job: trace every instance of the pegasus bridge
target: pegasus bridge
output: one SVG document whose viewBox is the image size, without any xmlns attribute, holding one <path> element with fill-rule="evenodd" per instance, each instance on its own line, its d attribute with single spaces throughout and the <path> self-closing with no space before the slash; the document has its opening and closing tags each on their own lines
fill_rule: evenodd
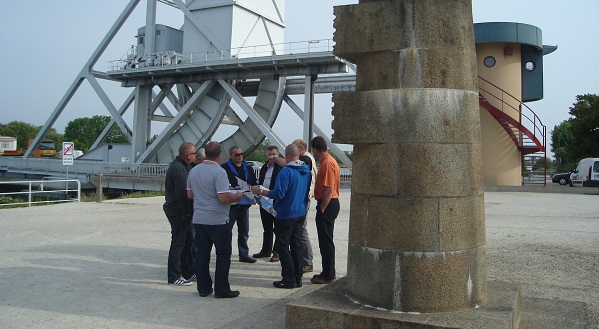
<svg viewBox="0 0 599 329">
<path fill-rule="evenodd" d="M 146 25 L 138 30 L 137 41 L 124 58 L 112 61 L 108 70 L 102 71 L 95 68 L 99 59 L 141 0 L 131 0 L 81 70 L 34 140 L 31 146 L 22 157 L 0 157 L 0 176 L 20 178 L 61 177 L 77 178 L 84 183 L 100 184 L 104 187 L 143 190 L 162 190 L 167 166 L 177 153 L 181 142 L 190 141 L 201 147 L 211 140 L 220 126 L 227 125 L 233 132 L 221 141 L 225 150 L 235 144 L 250 153 L 266 138 L 281 149 L 286 145 L 272 128 L 285 101 L 303 124 L 303 140 L 310 140 L 315 134 L 324 136 L 336 156 L 351 170 L 351 161 L 314 122 L 314 94 L 355 90 L 355 66 L 333 55 L 333 40 L 315 40 L 300 42 L 283 42 L 284 21 L 282 16 L 284 0 L 276 0 L 258 3 L 254 1 L 213 1 L 209 4 L 200 4 L 196 1 L 166 0 L 147 0 Z M 33 158 L 32 153 L 63 111 L 83 82 L 87 81 L 113 118 L 88 151 L 68 166 L 64 166 L 61 159 Z M 158 4 L 178 8 L 184 17 L 184 25 L 180 30 L 156 23 Z M 114 82 L 132 90 L 124 102 L 117 107 L 97 79 Z M 128 144 L 107 144 L 102 142 L 113 127 L 121 130 L 130 139 Z M 304 95 L 304 104 L 296 104 L 289 95 Z M 126 122 L 123 116 L 131 108 L 133 112 L 133 123 Z M 156 121 L 167 125 L 160 130 L 153 131 Z"/>
</svg>

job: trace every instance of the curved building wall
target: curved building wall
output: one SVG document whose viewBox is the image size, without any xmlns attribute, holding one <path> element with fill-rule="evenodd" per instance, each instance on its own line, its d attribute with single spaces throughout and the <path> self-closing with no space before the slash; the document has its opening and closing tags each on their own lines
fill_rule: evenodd
<svg viewBox="0 0 599 329">
<path fill-rule="evenodd" d="M 481 107 L 481 128 L 483 164 L 483 179 L 485 185 L 496 186 L 520 186 L 522 182 L 521 153 L 504 129 L 492 115 L 485 109 Z M 507 43 L 483 43 L 476 45 L 478 75 L 482 78 L 501 88 L 516 98 L 521 100 L 521 49 L 519 44 Z M 515 118 L 519 117 L 516 111 L 502 103 L 501 99 L 517 109 L 520 103 L 502 94 L 499 89 L 479 79 L 479 85 L 484 83 L 483 88 L 490 91 L 491 95 L 481 92 L 487 101 L 499 109 L 505 109 L 506 113 Z M 492 57 L 496 60 L 494 66 L 488 68 L 484 62 L 486 57 Z"/>
</svg>

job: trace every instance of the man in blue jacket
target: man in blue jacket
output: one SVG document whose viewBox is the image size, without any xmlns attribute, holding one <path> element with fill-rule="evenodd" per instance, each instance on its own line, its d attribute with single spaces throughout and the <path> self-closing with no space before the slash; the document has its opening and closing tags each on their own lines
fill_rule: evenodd
<svg viewBox="0 0 599 329">
<path fill-rule="evenodd" d="M 305 220 L 307 212 L 308 195 L 311 179 L 311 175 L 309 167 L 299 160 L 299 150 L 296 144 L 290 144 L 285 149 L 285 159 L 288 164 L 279 171 L 273 191 L 255 186 L 252 187 L 252 192 L 258 195 L 267 196 L 275 201 L 273 205 L 276 213 L 274 224 L 274 229 L 276 237 L 276 250 L 279 255 L 282 269 L 282 280 L 273 282 L 274 287 L 291 289 L 302 286 L 303 265 L 304 245 L 301 240 L 303 224 Z"/>
</svg>

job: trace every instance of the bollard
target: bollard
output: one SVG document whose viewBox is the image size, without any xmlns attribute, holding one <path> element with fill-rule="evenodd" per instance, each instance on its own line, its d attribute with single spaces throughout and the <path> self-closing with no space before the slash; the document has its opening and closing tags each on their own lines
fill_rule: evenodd
<svg viewBox="0 0 599 329">
<path fill-rule="evenodd" d="M 102 182 L 103 174 L 101 173 L 97 175 L 96 194 L 96 201 L 97 203 L 101 203 L 102 201 L 103 191 Z"/>
</svg>

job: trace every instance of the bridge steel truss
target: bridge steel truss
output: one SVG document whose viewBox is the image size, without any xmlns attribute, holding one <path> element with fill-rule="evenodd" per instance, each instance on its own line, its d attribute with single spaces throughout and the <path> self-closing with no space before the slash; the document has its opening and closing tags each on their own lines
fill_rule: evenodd
<svg viewBox="0 0 599 329">
<path fill-rule="evenodd" d="M 83 82 L 87 80 L 110 114 L 112 119 L 90 149 L 98 147 L 111 129 L 116 125 L 129 139 L 131 146 L 130 160 L 132 164 L 153 163 L 169 163 L 182 141 L 195 141 L 198 147 L 208 142 L 221 124 L 237 126 L 237 130 L 222 142 L 225 149 L 236 144 L 249 153 L 266 138 L 282 150 L 285 145 L 272 129 L 284 101 L 303 122 L 303 138 L 308 141 L 314 134 L 323 135 L 336 155 L 350 168 L 351 162 L 314 123 L 314 94 L 353 90 L 355 86 L 355 76 L 348 73 L 348 66 L 355 71 L 355 66 L 331 54 L 333 48 L 292 54 L 276 54 L 247 58 L 226 58 L 216 61 L 177 62 L 161 65 L 132 68 L 119 67 L 115 70 L 104 72 L 96 71 L 93 67 L 141 0 L 131 0 L 117 19 L 79 73 L 22 158 L 27 159 L 56 121 Z M 210 39 L 213 33 L 189 11 L 181 0 L 147 0 L 146 25 L 146 49 L 153 49 L 155 34 L 157 1 L 178 8 Z M 96 79 L 102 79 L 120 82 L 122 87 L 134 88 L 118 110 Z M 167 122 L 167 126 L 151 141 L 151 121 Z M 123 115 L 133 105 L 134 111 L 132 128 L 123 120 Z M 288 96 L 294 94 L 304 94 L 304 110 Z M 229 104 L 232 99 L 247 116 L 245 120 L 241 119 Z M 178 112 L 172 113 L 164 103 L 169 102 Z M 245 97 L 255 97 L 254 105 L 250 105 Z M 211 39 L 216 46 L 218 40 Z"/>
</svg>

